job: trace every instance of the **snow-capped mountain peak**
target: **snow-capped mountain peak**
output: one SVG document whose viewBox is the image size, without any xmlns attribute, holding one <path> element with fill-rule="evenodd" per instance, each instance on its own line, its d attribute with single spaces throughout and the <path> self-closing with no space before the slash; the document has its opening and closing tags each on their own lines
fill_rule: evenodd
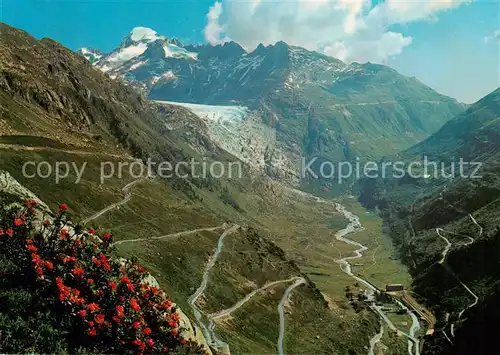
<svg viewBox="0 0 500 355">
<path fill-rule="evenodd" d="M 120 46 L 107 55 L 95 54 L 84 47 L 78 52 L 90 60 L 93 60 L 93 64 L 104 72 L 108 72 L 113 76 L 121 75 L 125 71 L 131 68 L 136 69 L 143 63 L 149 60 L 160 60 L 170 58 L 193 60 L 197 60 L 197 53 L 189 51 L 183 47 L 180 41 L 174 38 L 169 40 L 167 37 L 160 35 L 151 28 L 143 27 L 134 27 L 122 41 Z"/>
<path fill-rule="evenodd" d="M 134 28 L 133 28 L 125 39 L 125 41 L 129 39 L 132 42 L 140 42 L 147 43 L 157 41 L 155 40 L 162 38 L 166 38 L 163 36 L 158 36 L 157 32 L 150 28 L 144 27 L 136 27 Z"/>
</svg>

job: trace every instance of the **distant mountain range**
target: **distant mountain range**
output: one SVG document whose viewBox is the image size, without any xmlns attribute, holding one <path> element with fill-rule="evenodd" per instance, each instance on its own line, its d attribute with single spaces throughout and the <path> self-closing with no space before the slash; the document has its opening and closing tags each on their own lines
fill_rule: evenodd
<svg viewBox="0 0 500 355">
<path fill-rule="evenodd" d="M 407 148 L 432 134 L 451 118 L 464 110 L 466 106 L 453 99 L 437 93 L 414 78 L 409 78 L 386 66 L 375 64 L 344 63 L 337 59 L 281 42 L 268 46 L 259 45 L 253 52 L 247 52 L 234 41 L 217 46 L 203 45 L 198 46 L 184 45 L 177 40 L 161 36 L 151 29 L 139 27 L 132 30 L 111 53 L 103 54 L 98 51 L 83 48 L 79 52 L 92 62 L 95 67 L 145 93 L 149 99 L 201 104 L 246 106 L 264 124 L 276 130 L 277 144 L 297 169 L 303 156 L 333 161 L 376 158 Z"/>
</svg>

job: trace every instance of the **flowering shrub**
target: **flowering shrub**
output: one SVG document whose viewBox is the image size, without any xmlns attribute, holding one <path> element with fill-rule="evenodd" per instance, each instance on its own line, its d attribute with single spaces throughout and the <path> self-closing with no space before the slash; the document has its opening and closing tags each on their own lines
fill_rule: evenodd
<svg viewBox="0 0 500 355">
<path fill-rule="evenodd" d="M 15 208 L 3 213 L 0 224 L 0 352 L 75 353 L 155 353 L 204 353 L 203 349 L 195 343 L 182 338 L 179 331 L 180 316 L 164 291 L 144 282 L 147 275 L 144 268 L 130 261 L 120 261 L 111 257 L 112 238 L 107 232 L 98 237 L 94 229 L 83 231 L 69 227 L 65 204 L 61 204 L 57 215 L 52 222 L 47 220 L 40 224 L 35 221 L 35 201 L 27 201 L 25 208 Z"/>
</svg>

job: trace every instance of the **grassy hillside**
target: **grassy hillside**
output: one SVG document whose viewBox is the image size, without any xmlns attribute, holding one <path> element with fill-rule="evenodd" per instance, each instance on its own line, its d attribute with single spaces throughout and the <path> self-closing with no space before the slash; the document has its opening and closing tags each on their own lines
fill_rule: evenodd
<svg viewBox="0 0 500 355">
<path fill-rule="evenodd" d="M 438 161 L 439 177 L 368 180 L 362 181 L 361 200 L 366 206 L 378 208 L 384 218 L 402 257 L 415 278 L 413 288 L 438 316 L 438 334 L 426 342 L 428 353 L 463 354 L 474 352 L 484 354 L 495 354 L 499 349 L 492 337 L 477 335 L 489 332 L 490 328 L 498 328 L 498 321 L 486 314 L 484 310 L 495 308 L 500 280 L 498 269 L 498 240 L 500 220 L 500 182 L 498 178 L 500 151 L 500 89 L 497 89 L 449 122 L 435 134 L 421 143 L 401 153 L 397 158 L 407 162 L 422 161 L 424 154 L 431 161 Z M 482 164 L 477 174 L 478 178 L 458 177 L 446 180 L 441 174 L 443 170 L 447 175 L 452 172 L 452 161 L 456 164 L 456 175 L 460 175 L 458 165 L 460 158 L 467 162 L 478 162 Z M 450 345 L 443 332 L 450 334 L 453 323 L 455 332 L 454 346 Z M 444 236 L 452 244 L 443 261 L 447 243 L 440 235 Z M 474 300 L 471 292 L 478 296 L 478 304 L 470 307 Z M 472 173 L 472 167 L 466 167 L 464 171 L 467 175 Z M 440 165 L 441 161 L 445 164 L 443 169 Z M 397 157 L 387 157 L 387 161 Z"/>
<path fill-rule="evenodd" d="M 296 277 L 308 278 L 308 284 L 292 291 L 291 306 L 287 308 L 285 347 L 286 352 L 363 353 L 369 339 L 377 330 L 376 317 L 366 310 L 356 313 L 345 300 L 344 289 L 353 281 L 341 273 L 332 256 L 353 251 L 343 243 L 332 243 L 334 232 L 345 226 L 345 222 L 332 205 L 319 204 L 245 168 L 242 179 L 159 178 L 144 179 L 129 188 L 128 200 L 117 205 L 126 195 L 122 188 L 137 179 L 125 169 L 121 177 L 114 175 L 101 183 L 100 175 L 102 163 L 130 164 L 133 157 L 145 160 L 177 162 L 193 158 L 233 163 L 236 159 L 219 148 L 205 135 L 203 124 L 188 111 L 175 107 L 153 105 L 131 90 L 91 67 L 85 60 L 51 40 L 38 41 L 21 31 L 2 25 L 2 41 L 0 45 L 0 87 L 2 118 L 0 125 L 0 166 L 54 209 L 63 201 L 70 206 L 69 214 L 75 224 L 114 204 L 118 206 L 87 222 L 85 226 L 111 232 L 116 238 L 118 256 L 134 257 L 147 267 L 188 315 L 193 318 L 187 299 L 200 285 L 204 268 L 217 245 L 222 230 L 208 230 L 227 222 L 240 224 L 244 229 L 239 233 L 229 236 L 198 305 L 206 314 L 230 307 L 253 288 L 269 282 Z M 276 309 L 271 312 L 268 304 L 249 308 L 253 299 L 237 312 L 250 312 L 260 319 L 261 338 L 253 325 L 243 318 L 219 325 L 220 336 L 234 345 L 234 353 L 244 353 L 247 349 L 273 351 L 278 327 Z M 71 168 L 66 177 L 56 182 L 53 175 L 47 178 L 29 177 L 22 172 L 25 162 L 41 163 L 45 161 L 54 168 L 56 162 L 68 162 L 79 168 L 86 164 L 81 177 Z M 281 284 L 273 288 L 275 300 L 280 298 L 285 287 Z M 207 230 L 174 236 L 178 232 L 188 232 L 200 228 Z"/>
</svg>

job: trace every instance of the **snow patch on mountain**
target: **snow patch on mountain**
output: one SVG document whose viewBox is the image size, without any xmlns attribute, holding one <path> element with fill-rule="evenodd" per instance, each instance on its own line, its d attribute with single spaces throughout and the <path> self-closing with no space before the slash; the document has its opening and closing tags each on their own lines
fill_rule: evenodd
<svg viewBox="0 0 500 355">
<path fill-rule="evenodd" d="M 168 58 L 190 58 L 194 60 L 196 60 L 198 54 L 196 53 L 187 51 L 185 48 L 179 47 L 177 45 L 166 43 L 163 47 L 165 53 L 165 57 Z"/>
<path fill-rule="evenodd" d="M 118 67 L 122 65 L 126 62 L 130 60 L 139 56 L 145 52 L 147 48 L 147 44 L 143 43 L 136 43 L 138 44 L 131 45 L 127 47 L 122 48 L 112 53 L 108 57 L 102 58 L 105 60 L 105 64 L 100 69 L 105 72 Z"/>
<path fill-rule="evenodd" d="M 139 27 L 141 26 L 133 28 L 129 35 L 131 40 L 136 42 L 143 41 L 152 42 L 160 38 L 157 36 L 157 32 L 153 30 L 151 28 L 143 27 Z"/>
</svg>

